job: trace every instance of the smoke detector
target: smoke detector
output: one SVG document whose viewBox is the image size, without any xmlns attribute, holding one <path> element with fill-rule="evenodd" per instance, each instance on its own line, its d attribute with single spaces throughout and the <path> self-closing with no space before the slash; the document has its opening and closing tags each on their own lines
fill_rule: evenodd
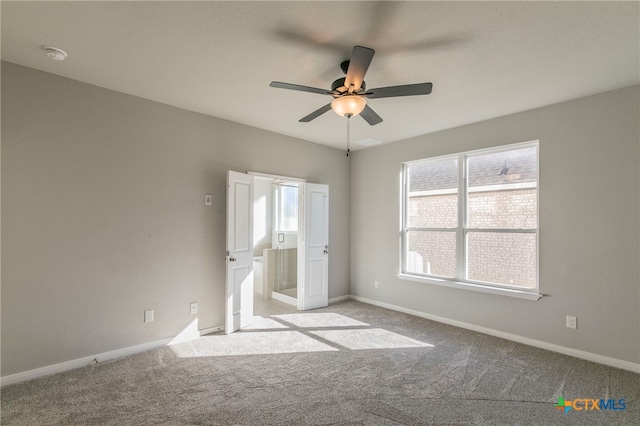
<svg viewBox="0 0 640 426">
<path fill-rule="evenodd" d="M 63 61 L 67 56 L 67 53 L 61 49 L 55 47 L 49 46 L 42 46 L 42 48 L 50 59 L 59 61 Z"/>
</svg>

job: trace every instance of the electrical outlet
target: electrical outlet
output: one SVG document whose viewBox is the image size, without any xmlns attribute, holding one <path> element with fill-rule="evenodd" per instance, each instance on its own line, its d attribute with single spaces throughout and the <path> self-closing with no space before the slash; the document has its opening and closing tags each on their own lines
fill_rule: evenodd
<svg viewBox="0 0 640 426">
<path fill-rule="evenodd" d="M 577 317 L 571 316 L 566 316 L 566 327 L 568 328 L 577 329 Z"/>
<path fill-rule="evenodd" d="M 190 304 L 190 313 L 193 314 L 197 314 L 197 302 L 194 302 Z"/>
<path fill-rule="evenodd" d="M 212 195 L 208 194 L 206 194 L 205 197 L 205 205 L 209 206 L 212 205 Z"/>
<path fill-rule="evenodd" d="M 145 310 L 144 313 L 144 322 L 150 322 L 154 321 L 154 310 Z"/>
<path fill-rule="evenodd" d="M 380 281 L 376 280 L 374 282 L 374 288 L 377 288 L 375 289 L 379 288 L 379 282 Z"/>
</svg>

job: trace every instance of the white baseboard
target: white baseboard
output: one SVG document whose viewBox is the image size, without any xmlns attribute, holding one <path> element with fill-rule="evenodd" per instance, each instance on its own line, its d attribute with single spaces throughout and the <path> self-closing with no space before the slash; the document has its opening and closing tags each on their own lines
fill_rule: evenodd
<svg viewBox="0 0 640 426">
<path fill-rule="evenodd" d="M 81 368 L 96 362 L 103 362 L 120 358 L 168 345 L 174 340 L 174 337 L 141 344 L 93 355 L 88 356 L 60 363 L 6 376 L 0 378 L 0 387 L 48 375 L 62 372 L 77 368 Z M 201 336 L 224 330 L 224 326 L 221 325 L 200 330 L 198 330 Z"/>
<path fill-rule="evenodd" d="M 221 326 L 217 326 L 203 329 L 199 330 L 200 336 L 202 336 L 221 331 L 224 331 L 224 325 L 219 325 Z"/>
<path fill-rule="evenodd" d="M 431 320 L 478 332 L 535 347 L 571 356 L 589 361 L 638 373 L 640 373 L 640 364 L 605 356 L 542 341 L 521 336 L 467 323 L 422 312 L 362 297 L 351 295 L 350 298 L 354 300 L 392 310 L 409 314 Z"/>
<path fill-rule="evenodd" d="M 298 307 L 297 306 L 297 299 L 293 297 L 289 296 L 273 291 L 271 294 L 272 299 L 274 299 L 287 304 Z"/>
<path fill-rule="evenodd" d="M 339 296 L 328 300 L 329 305 L 337 303 L 343 301 L 351 299 L 351 297 L 350 295 L 346 295 L 344 296 Z"/>
<path fill-rule="evenodd" d="M 167 345 L 173 340 L 171 338 L 160 340 L 136 345 L 85 357 L 18 373 L 6 376 L 0 378 L 0 387 L 48 375 L 62 372 L 77 368 L 84 367 L 96 362 L 103 362 L 135 354 Z"/>
</svg>

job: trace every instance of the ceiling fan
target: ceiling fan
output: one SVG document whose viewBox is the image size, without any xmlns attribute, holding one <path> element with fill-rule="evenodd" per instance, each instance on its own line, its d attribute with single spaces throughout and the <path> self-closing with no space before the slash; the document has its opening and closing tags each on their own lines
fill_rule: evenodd
<svg viewBox="0 0 640 426">
<path fill-rule="evenodd" d="M 384 120 L 367 104 L 367 99 L 372 99 L 430 94 L 432 90 L 432 83 L 422 83 L 375 88 L 367 90 L 364 77 L 375 53 L 373 49 L 356 45 L 353 49 L 351 58 L 341 63 L 341 69 L 347 76 L 334 81 L 331 86 L 331 90 L 327 90 L 318 88 L 275 81 L 270 83 L 271 87 L 293 90 L 332 96 L 334 100 L 330 103 L 320 108 L 299 120 L 301 122 L 308 122 L 332 109 L 339 115 L 349 118 L 356 115 L 361 115 L 366 122 L 373 126 Z"/>
</svg>

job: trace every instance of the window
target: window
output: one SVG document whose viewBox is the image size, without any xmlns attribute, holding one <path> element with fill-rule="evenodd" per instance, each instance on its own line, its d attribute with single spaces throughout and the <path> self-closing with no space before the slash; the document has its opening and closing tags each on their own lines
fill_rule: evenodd
<svg viewBox="0 0 640 426">
<path fill-rule="evenodd" d="M 297 185 L 279 184 L 274 184 L 274 205 L 275 213 L 274 217 L 275 221 L 275 231 L 298 231 L 298 189 Z"/>
<path fill-rule="evenodd" d="M 501 290 L 513 293 L 537 293 L 538 287 L 537 267 L 538 215 L 538 142 L 506 146 L 498 149 L 476 151 L 406 163 L 403 172 L 403 210 L 401 276 L 445 285 L 449 283 L 456 286 L 490 291 Z"/>
</svg>

